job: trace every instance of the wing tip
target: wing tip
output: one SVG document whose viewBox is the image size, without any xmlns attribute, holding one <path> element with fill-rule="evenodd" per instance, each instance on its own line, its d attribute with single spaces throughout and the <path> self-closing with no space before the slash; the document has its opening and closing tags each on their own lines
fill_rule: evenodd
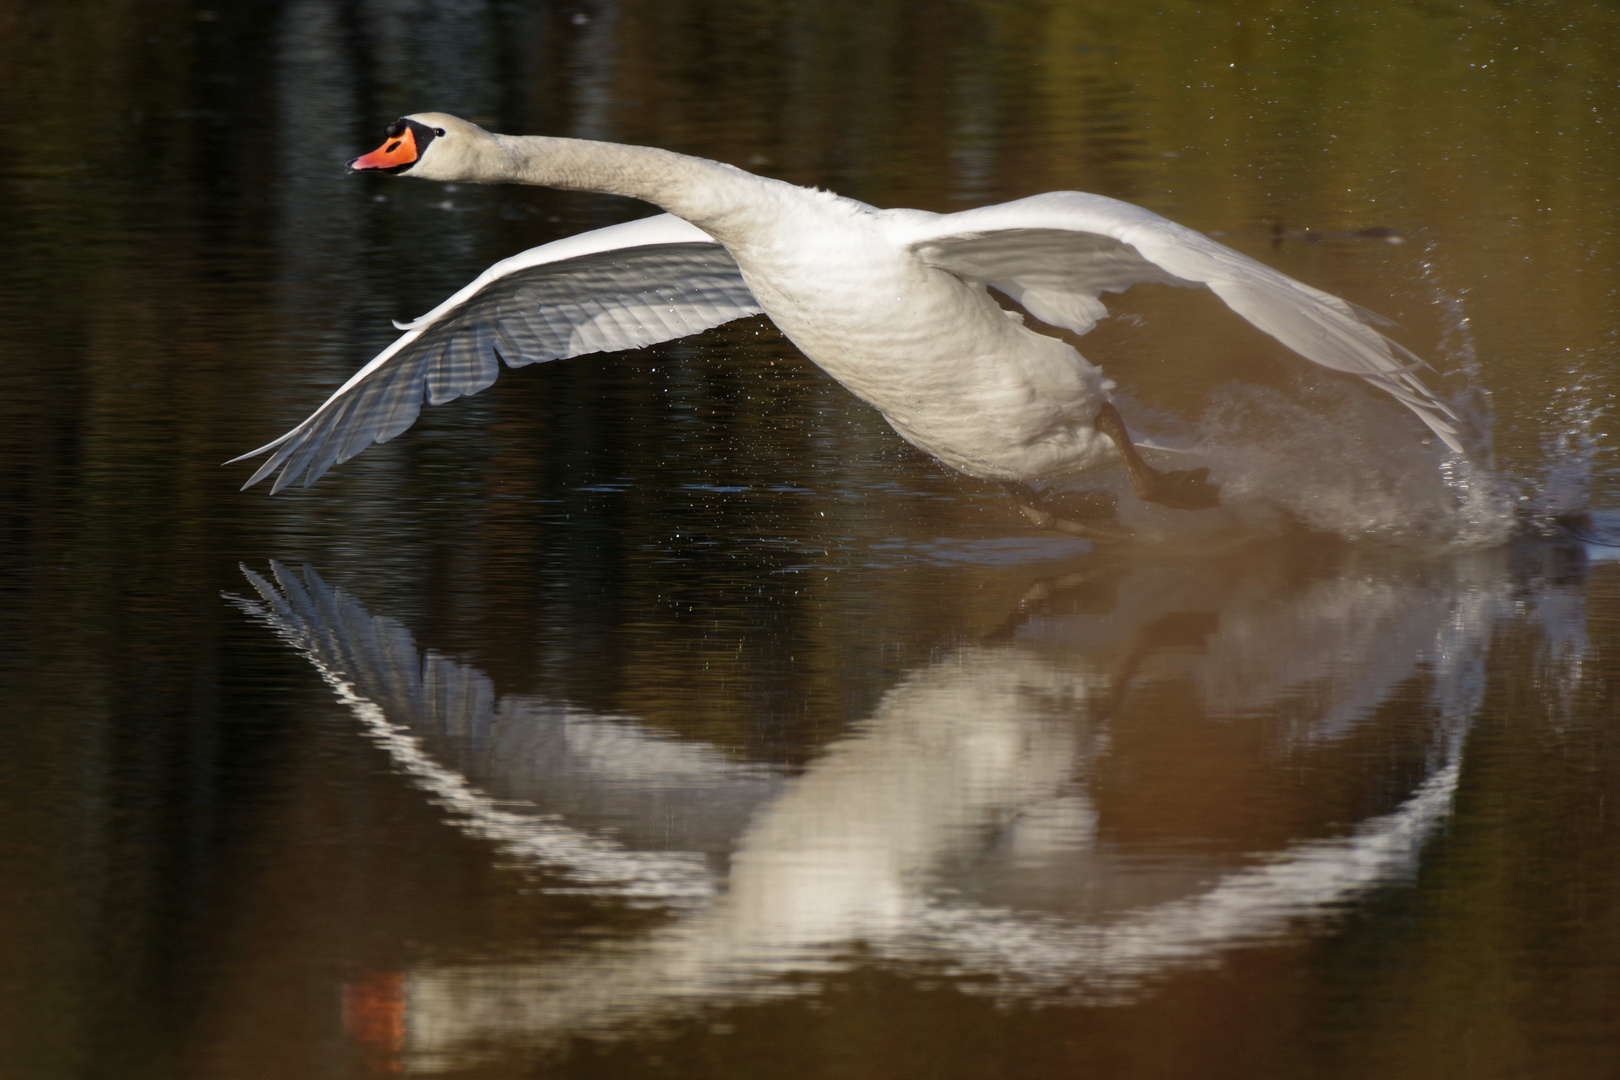
<svg viewBox="0 0 1620 1080">
<path fill-rule="evenodd" d="M 220 464 L 226 466 L 238 463 L 271 451 L 282 445 L 295 433 L 296 428 L 273 441 L 253 450 L 227 460 Z"/>
<path fill-rule="evenodd" d="M 1431 425 L 1431 427 L 1448 448 L 1458 454 L 1466 457 L 1468 452 L 1456 433 L 1444 431 Z"/>
</svg>

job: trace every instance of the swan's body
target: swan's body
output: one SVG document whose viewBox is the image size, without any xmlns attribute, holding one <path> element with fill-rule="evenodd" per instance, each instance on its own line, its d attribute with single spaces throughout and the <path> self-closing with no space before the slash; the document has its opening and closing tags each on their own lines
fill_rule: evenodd
<svg viewBox="0 0 1620 1080">
<path fill-rule="evenodd" d="M 495 135 L 446 114 L 418 114 L 389 127 L 390 142 L 351 165 L 449 181 L 515 182 L 633 196 L 657 204 L 669 213 L 557 241 L 503 261 L 419 320 L 298 427 L 252 454 L 275 451 L 247 483 L 280 469 L 274 491 L 302 476 L 306 486 L 331 466 L 409 427 L 424 400 L 436 404 L 490 385 L 502 358 L 509 365 L 650 345 L 763 311 L 812 360 L 881 413 L 902 437 L 967 475 L 1017 485 L 1125 462 L 1143 492 L 1139 464 L 1108 401 L 1112 384 L 1069 344 L 1029 329 L 988 294 L 993 286 L 1044 322 L 1083 334 L 1105 313 L 1098 294 L 1143 282 L 1209 287 L 1240 314 L 1313 362 L 1363 377 L 1403 402 L 1452 448 L 1461 451 L 1447 406 L 1411 374 L 1416 360 L 1361 319 L 1365 313 L 1142 208 L 1100 196 L 1063 191 L 953 214 L 876 207 L 667 151 L 577 140 Z"/>
</svg>

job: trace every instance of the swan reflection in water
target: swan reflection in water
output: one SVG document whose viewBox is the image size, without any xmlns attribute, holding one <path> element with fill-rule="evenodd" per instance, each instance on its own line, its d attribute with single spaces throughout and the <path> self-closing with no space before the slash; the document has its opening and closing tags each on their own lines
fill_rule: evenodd
<svg viewBox="0 0 1620 1080">
<path fill-rule="evenodd" d="M 899 679 L 870 714 L 798 771 L 674 737 L 630 716 L 600 715 L 545 696 L 497 695 L 484 672 L 418 646 L 402 623 L 376 615 L 311 571 L 246 572 L 259 598 L 236 600 L 306 656 L 407 778 L 446 809 L 449 823 L 545 870 L 558 887 L 664 911 L 654 927 L 497 963 L 424 963 L 403 977 L 404 1063 L 423 1072 L 466 1062 L 476 1047 L 545 1044 L 573 1034 L 632 1029 L 738 1000 L 811 992 L 821 978 L 859 963 L 919 969 L 1010 1000 L 1126 1000 L 1145 991 L 1153 977 L 1215 959 L 1222 950 L 1299 932 L 1301 920 L 1340 912 L 1372 888 L 1413 875 L 1423 845 L 1449 812 L 1470 720 L 1481 703 L 1492 634 L 1513 618 L 1536 622 L 1550 686 L 1585 653 L 1580 549 L 1544 546 L 1427 559 L 1351 550 L 1333 570 L 1300 574 L 1277 559 L 1098 563 L 1032 589 L 1001 628 Z M 1279 797 L 1261 790 L 1312 770 L 1352 795 Z M 1166 831 L 1109 824 L 1184 801 L 1181 844 Z M 1152 722 L 1169 710 L 1192 720 L 1196 751 Z M 1216 821 L 1243 803 L 1244 826 Z"/>
</svg>

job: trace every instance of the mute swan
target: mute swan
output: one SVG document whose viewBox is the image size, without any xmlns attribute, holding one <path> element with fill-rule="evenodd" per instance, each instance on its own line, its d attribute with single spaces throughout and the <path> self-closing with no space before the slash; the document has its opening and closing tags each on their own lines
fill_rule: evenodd
<svg viewBox="0 0 1620 1080">
<path fill-rule="evenodd" d="M 763 312 L 813 361 L 880 412 L 903 438 L 964 474 L 1005 484 L 1032 525 L 1097 538 L 1126 536 L 1116 525 L 1057 516 L 1028 484 L 1123 463 L 1139 498 L 1190 511 L 1219 504 L 1206 469 L 1162 473 L 1143 462 L 1109 396 L 1114 384 L 1067 343 L 1035 331 L 989 296 L 992 287 L 1044 322 L 1082 335 L 1107 313 L 1099 297 L 1143 282 L 1211 289 L 1236 312 L 1315 364 L 1360 376 L 1406 405 L 1452 449 L 1461 452 L 1452 410 L 1412 374 L 1419 361 L 1368 323 L 1378 318 L 1140 207 L 1098 195 L 1058 191 L 953 214 L 881 208 L 666 150 L 563 138 L 497 135 L 449 114 L 421 112 L 392 122 L 381 147 L 349 162 L 349 168 L 447 181 L 523 183 L 636 197 L 668 212 L 556 241 L 500 261 L 423 317 L 398 325 L 405 333 L 355 374 L 298 427 L 235 461 L 274 451 L 243 487 L 279 471 L 272 492 L 301 477 L 307 486 L 334 465 L 408 428 L 425 400 L 436 405 L 491 385 L 502 359 L 509 366 L 651 345 Z"/>
</svg>

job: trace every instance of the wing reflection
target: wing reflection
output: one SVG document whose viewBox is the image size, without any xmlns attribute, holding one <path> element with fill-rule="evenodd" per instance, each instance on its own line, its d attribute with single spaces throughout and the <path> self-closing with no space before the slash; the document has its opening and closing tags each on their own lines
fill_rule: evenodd
<svg viewBox="0 0 1620 1080">
<path fill-rule="evenodd" d="M 1274 563 L 1103 564 L 1038 587 L 988 640 L 948 651 L 890 688 L 872 714 L 796 775 L 665 735 L 632 717 L 598 715 L 544 697 L 497 696 L 483 672 L 420 648 L 399 622 L 374 615 L 311 571 L 248 576 L 261 599 L 237 601 L 301 650 L 410 779 L 446 807 L 456 825 L 565 876 L 573 888 L 668 910 L 665 922 L 632 938 L 575 943 L 523 963 L 423 964 L 405 978 L 406 1063 L 424 1071 L 461 1064 L 480 1049 L 658 1021 L 741 998 L 795 993 L 856 962 L 914 965 L 963 977 L 962 988 L 1009 996 L 1110 998 L 1140 993 L 1147 979 L 1230 948 L 1292 932 L 1301 918 L 1340 913 L 1369 889 L 1413 874 L 1423 845 L 1449 811 L 1469 722 L 1482 700 L 1491 637 L 1507 619 L 1532 619 L 1545 637 L 1550 686 L 1583 654 L 1581 590 L 1538 581 L 1539 606 L 1521 602 L 1526 576 L 1557 575 L 1561 548 L 1425 560 L 1370 554 L 1304 580 Z M 1281 799 L 1260 791 L 1276 774 L 1312 770 L 1343 756 L 1358 790 L 1339 800 Z M 1145 779 L 1160 768 L 1199 769 L 1194 743 L 1210 758 L 1203 780 L 1156 789 Z M 1198 811 L 1178 825 L 1164 823 L 1184 795 Z M 1225 834 L 1215 817 L 1242 810 L 1248 823 Z M 1153 726 L 1173 710 L 1194 717 L 1172 729 Z M 1377 768 L 1353 756 L 1368 745 L 1379 755 Z M 1220 789 L 1237 772 L 1252 788 Z"/>
</svg>

